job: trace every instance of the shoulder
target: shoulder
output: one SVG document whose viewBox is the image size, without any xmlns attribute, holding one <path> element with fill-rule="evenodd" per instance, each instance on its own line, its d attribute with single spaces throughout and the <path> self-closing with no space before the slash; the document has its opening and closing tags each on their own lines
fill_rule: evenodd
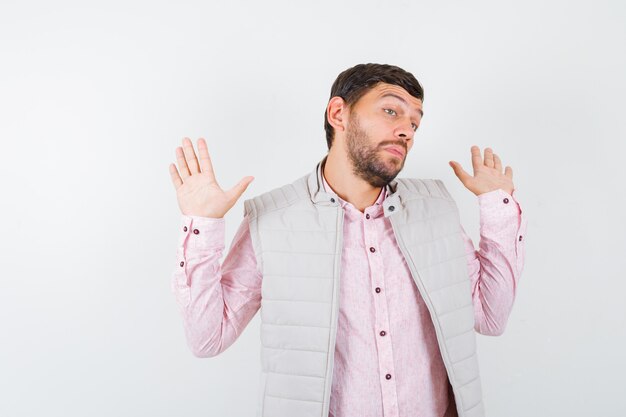
<svg viewBox="0 0 626 417">
<path fill-rule="evenodd" d="M 244 215 L 258 216 L 259 214 L 282 209 L 293 205 L 299 202 L 306 201 L 309 197 L 307 189 L 306 182 L 308 175 L 305 175 L 288 184 L 281 186 L 260 194 L 244 201 Z"/>
<path fill-rule="evenodd" d="M 404 194 L 408 194 L 417 197 L 442 198 L 449 200 L 453 199 L 442 180 L 438 179 L 412 178 L 396 178 L 394 182 L 397 182 L 397 190 L 402 192 Z"/>
</svg>

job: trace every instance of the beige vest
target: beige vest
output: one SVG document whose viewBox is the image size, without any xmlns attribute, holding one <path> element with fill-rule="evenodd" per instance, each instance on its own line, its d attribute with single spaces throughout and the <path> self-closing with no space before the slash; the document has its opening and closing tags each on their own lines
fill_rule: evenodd
<svg viewBox="0 0 626 417">
<path fill-rule="evenodd" d="M 321 178 L 321 160 L 314 171 L 289 184 L 244 201 L 245 214 L 249 216 L 249 228 L 258 266 L 262 274 L 261 327 L 261 355 L 262 367 L 257 417 L 328 417 L 339 306 L 339 291 L 343 241 L 343 210 L 338 201 L 324 190 Z M 463 417 L 483 417 L 484 413 L 474 331 L 474 312 L 465 251 L 457 206 L 441 181 L 437 179 L 397 178 L 388 185 L 389 193 L 383 203 L 384 214 L 391 222 L 396 239 L 418 289 L 431 315 L 441 353 L 452 389 L 456 410 L 448 414 Z"/>
</svg>

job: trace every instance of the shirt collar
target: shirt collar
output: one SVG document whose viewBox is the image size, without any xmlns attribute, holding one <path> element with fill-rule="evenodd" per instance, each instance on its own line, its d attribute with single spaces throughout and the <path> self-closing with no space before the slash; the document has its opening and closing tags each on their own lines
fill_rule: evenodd
<svg viewBox="0 0 626 417">
<path fill-rule="evenodd" d="M 368 213 L 373 216 L 376 217 L 383 213 L 383 202 L 387 196 L 388 192 L 388 187 L 386 186 L 381 188 L 381 190 L 374 204 L 366 208 L 365 209 L 364 213 Z M 324 191 L 334 196 L 336 196 L 342 208 L 346 209 L 349 204 L 350 208 L 357 211 L 363 215 L 359 210 L 350 203 L 346 201 L 337 195 L 332 189 L 326 180 L 322 168 L 321 174 Z"/>
</svg>

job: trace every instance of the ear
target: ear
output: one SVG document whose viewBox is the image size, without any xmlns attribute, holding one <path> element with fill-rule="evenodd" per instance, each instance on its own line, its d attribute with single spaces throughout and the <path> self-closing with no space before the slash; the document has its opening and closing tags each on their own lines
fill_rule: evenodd
<svg viewBox="0 0 626 417">
<path fill-rule="evenodd" d="M 349 109 L 344 99 L 338 96 L 333 96 L 330 100 L 327 106 L 326 113 L 329 124 L 334 128 L 335 132 L 340 131 L 345 131 L 348 119 Z"/>
</svg>

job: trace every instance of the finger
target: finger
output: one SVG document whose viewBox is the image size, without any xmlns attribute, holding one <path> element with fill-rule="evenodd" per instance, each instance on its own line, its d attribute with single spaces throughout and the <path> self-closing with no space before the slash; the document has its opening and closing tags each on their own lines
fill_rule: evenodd
<svg viewBox="0 0 626 417">
<path fill-rule="evenodd" d="M 180 177 L 176 168 L 175 164 L 171 163 L 169 166 L 169 170 L 172 182 L 176 190 L 177 189 L 184 183 Z"/>
<path fill-rule="evenodd" d="M 208 174 L 211 179 L 216 182 L 215 176 L 212 164 L 208 150 L 206 142 L 203 138 L 199 138 L 198 143 L 198 149 L 200 168 L 202 173 Z"/>
<path fill-rule="evenodd" d="M 177 147 L 176 150 L 176 157 L 178 165 L 178 169 L 183 180 L 190 176 L 191 175 L 185 158 L 183 150 L 181 147 Z"/>
<path fill-rule="evenodd" d="M 454 161 L 450 161 L 449 163 L 450 165 L 453 169 L 456 176 L 460 179 L 463 184 L 465 184 L 468 179 L 472 178 L 462 167 L 458 162 Z"/>
<path fill-rule="evenodd" d="M 471 148 L 471 157 L 474 174 L 478 171 L 483 164 L 483 161 L 481 156 L 480 149 L 478 146 L 474 145 Z"/>
<path fill-rule="evenodd" d="M 510 166 L 506 166 L 505 171 L 505 176 L 512 180 L 513 176 L 513 171 L 511 167 Z"/>
<path fill-rule="evenodd" d="M 501 161 L 497 154 L 494 153 L 493 155 L 494 163 L 494 168 L 498 170 L 499 173 L 502 173 L 502 166 Z"/>
<path fill-rule="evenodd" d="M 195 174 L 200 172 L 198 162 L 194 151 L 193 144 L 189 138 L 183 138 L 183 149 L 185 157 L 189 170 L 191 174 Z"/>
<path fill-rule="evenodd" d="M 243 193 L 247 188 L 250 183 L 254 180 L 254 176 L 248 176 L 240 180 L 236 185 L 226 192 L 230 200 L 238 200 Z"/>
<path fill-rule="evenodd" d="M 491 148 L 487 147 L 484 151 L 484 165 L 490 167 L 490 168 L 494 168 L 494 163 L 493 152 Z"/>
</svg>

